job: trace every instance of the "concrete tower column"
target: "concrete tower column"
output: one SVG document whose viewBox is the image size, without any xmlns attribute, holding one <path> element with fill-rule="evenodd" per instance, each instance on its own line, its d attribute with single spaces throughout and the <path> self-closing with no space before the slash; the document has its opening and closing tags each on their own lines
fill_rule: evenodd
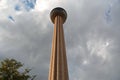
<svg viewBox="0 0 120 80">
<path fill-rule="evenodd" d="M 64 37 L 63 25 L 66 20 L 67 16 L 67 14 L 65 10 L 62 8 L 58 7 L 56 8 L 55 8 L 51 11 L 50 16 L 52 21 L 54 25 L 54 30 L 52 44 L 51 56 L 50 65 L 49 72 L 49 76 L 48 80 L 69 80 L 68 73 L 67 60 L 66 55 L 66 51 Z"/>
</svg>

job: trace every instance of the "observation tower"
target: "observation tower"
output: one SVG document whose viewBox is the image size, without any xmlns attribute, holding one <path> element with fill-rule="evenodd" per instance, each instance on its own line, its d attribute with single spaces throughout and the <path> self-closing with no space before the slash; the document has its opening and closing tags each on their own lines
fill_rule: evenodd
<svg viewBox="0 0 120 80">
<path fill-rule="evenodd" d="M 50 16 L 51 20 L 54 25 L 54 29 L 52 43 L 51 55 L 50 64 L 49 72 L 49 76 L 48 80 L 69 80 L 68 74 L 67 59 L 66 54 L 66 50 L 64 36 L 63 25 L 65 22 L 67 17 L 67 13 L 66 12 L 63 8 L 58 7 L 56 8 L 55 8 L 51 11 Z"/>
</svg>

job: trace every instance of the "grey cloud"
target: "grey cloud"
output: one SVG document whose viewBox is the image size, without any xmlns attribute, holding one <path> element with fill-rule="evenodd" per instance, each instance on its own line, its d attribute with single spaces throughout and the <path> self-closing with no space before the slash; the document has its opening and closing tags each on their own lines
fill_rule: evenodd
<svg viewBox="0 0 120 80">
<path fill-rule="evenodd" d="M 99 0 L 91 0 L 93 1 L 85 0 L 76 0 L 76 2 L 71 0 L 67 1 L 67 0 L 60 4 L 57 4 L 65 8 L 68 14 L 68 17 L 66 22 L 64 25 L 65 38 L 66 42 L 67 54 L 69 69 L 69 74 L 70 80 L 118 80 L 120 79 L 119 75 L 120 71 L 119 64 L 119 56 L 120 49 L 119 51 L 120 45 L 119 47 L 120 41 L 119 43 L 120 38 L 119 33 L 120 28 L 119 27 L 120 23 L 119 22 L 120 17 L 119 15 L 120 11 L 119 10 L 120 6 L 116 4 L 113 8 L 112 6 L 112 11 L 111 15 L 112 21 L 108 24 L 104 18 L 104 14 L 108 3 L 107 1 Z M 37 80 L 46 80 L 48 77 L 49 66 L 50 54 L 53 30 L 53 25 L 50 20 L 49 16 L 50 10 L 46 10 L 44 13 L 36 12 L 25 12 L 21 14 L 14 17 L 15 21 L 16 21 L 15 24 L 12 23 L 6 20 L 7 21 L 0 21 L 0 28 L 3 32 L 4 36 L 2 36 L 3 40 L 1 41 L 0 42 L 0 56 L 5 57 L 9 57 L 17 59 L 25 63 L 25 66 L 33 68 L 32 72 L 38 75 L 36 79 Z M 106 59 L 103 58 L 102 54 L 106 54 Z M 108 41 L 109 45 L 105 47 L 104 47 Z M 105 51 L 102 51 L 101 48 L 105 48 Z M 51 6 L 50 9 L 51 9 L 55 6 Z M 87 47 L 90 46 L 90 48 Z M 99 54 L 97 53 L 100 52 Z"/>
<path fill-rule="evenodd" d="M 7 37 L 4 37 L 0 47 L 1 47 L 1 53 L 6 57 L 16 58 L 17 59 L 25 63 L 27 67 L 29 67 L 27 66 L 33 67 L 33 73 L 35 70 L 37 75 L 38 73 L 38 78 L 40 74 L 41 75 L 40 78 L 47 78 L 47 75 L 44 74 L 48 74 L 49 59 L 50 55 L 51 41 L 52 31 L 50 31 L 52 28 L 52 26 L 48 26 L 48 19 L 44 17 L 46 16 L 46 15 L 38 13 L 33 13 L 29 14 L 29 13 L 24 14 L 23 12 L 23 14 L 16 17 L 16 23 L 14 24 L 7 22 L 9 23 L 4 23 L 2 29 L 6 31 L 9 35 L 4 35 Z M 36 19 L 37 16 L 37 21 Z M 32 66 L 31 64 L 32 62 Z M 45 23 L 47 24 L 44 24 Z M 4 25 L 5 24 L 7 25 Z"/>
<path fill-rule="evenodd" d="M 119 40 L 119 27 L 118 27 L 120 25 L 118 22 L 119 20 L 114 21 L 109 24 L 105 22 L 104 17 L 104 13 L 106 8 L 106 4 L 102 1 L 96 1 L 92 0 L 94 1 L 84 1 L 84 3 L 82 7 L 77 8 L 73 7 L 77 5 L 71 5 L 73 4 L 68 5 L 69 9 L 71 7 L 68 14 L 70 14 L 67 23 L 64 25 L 68 27 L 66 28 L 65 29 L 66 40 L 68 55 L 69 69 L 71 73 L 70 76 L 71 80 L 82 80 L 80 79 L 87 80 L 108 80 L 113 80 L 111 79 L 119 80 L 120 78 L 118 75 L 119 74 L 119 70 L 117 66 L 119 66 L 119 62 L 116 62 L 120 60 L 118 60 L 114 62 L 113 55 L 111 54 L 116 52 L 115 51 L 119 52 L 119 49 L 118 51 L 119 46 L 119 42 L 118 44 L 111 43 L 111 46 L 118 46 L 114 48 L 118 50 L 114 50 L 113 48 L 108 49 L 109 55 L 111 56 L 111 60 L 109 61 L 105 61 L 105 62 L 101 64 L 102 58 L 97 56 L 96 54 L 91 56 L 90 57 L 90 52 L 87 48 L 87 42 L 92 40 L 93 39 L 97 41 L 98 43 L 102 38 L 103 42 L 106 42 L 106 40 L 110 40 L 116 42 L 116 39 Z M 119 19 L 119 11 L 117 8 L 116 11 L 117 15 L 114 15 L 114 10 L 111 15 L 114 20 L 117 19 Z M 85 66 L 87 67 L 83 66 L 83 65 L 81 61 L 87 58 L 91 63 L 87 65 Z M 117 27 L 117 31 L 114 27 L 115 24 L 118 25 Z M 115 67 L 118 71 L 112 71 Z M 111 63 L 113 67 L 109 67 L 109 66 Z M 119 8 L 117 4 L 116 6 Z M 110 25 L 113 24 L 114 22 L 114 25 Z M 119 56 L 119 54 L 118 52 L 118 56 Z M 114 6 L 113 9 L 115 8 Z M 118 18 L 113 18 L 116 17 Z M 83 48 L 78 48 L 81 47 Z M 81 66 L 82 66 L 84 67 L 80 67 Z M 84 70 L 85 67 L 85 72 Z M 76 75 L 71 75 L 74 74 Z M 71 50 L 72 48 L 72 52 Z M 116 68 L 115 66 L 116 64 Z M 100 71 L 99 69 L 100 67 Z M 73 9 L 74 8 L 76 9 Z M 115 58 L 117 57 L 114 57 Z"/>
</svg>

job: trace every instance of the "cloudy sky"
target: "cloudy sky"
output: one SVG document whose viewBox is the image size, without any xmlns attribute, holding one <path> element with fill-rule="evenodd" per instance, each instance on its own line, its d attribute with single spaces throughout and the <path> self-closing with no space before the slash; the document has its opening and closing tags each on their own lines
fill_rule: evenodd
<svg viewBox="0 0 120 80">
<path fill-rule="evenodd" d="M 67 57 L 68 61 L 69 75 L 70 80 L 120 80 L 120 32 L 119 34 L 120 28 L 120 0 L 0 0 L 0 60 L 7 58 L 14 58 L 24 63 L 26 68 L 27 67 L 32 68 L 31 74 L 35 74 L 37 75 L 36 80 L 47 80 L 48 78 L 49 65 L 50 59 L 52 39 L 53 29 L 53 25 L 50 19 L 49 15 L 51 10 L 54 8 L 59 6 L 64 8 L 67 11 L 68 17 L 65 24 L 64 25 L 64 29 L 66 45 Z"/>
</svg>

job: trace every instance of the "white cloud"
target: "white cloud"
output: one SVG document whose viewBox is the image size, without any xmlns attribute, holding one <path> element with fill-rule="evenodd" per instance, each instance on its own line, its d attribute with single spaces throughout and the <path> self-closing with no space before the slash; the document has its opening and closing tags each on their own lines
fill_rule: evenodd
<svg viewBox="0 0 120 80">
<path fill-rule="evenodd" d="M 0 10 L 8 8 L 8 5 L 5 4 L 7 4 L 7 0 L 1 0 L 0 3 Z"/>
<path fill-rule="evenodd" d="M 94 39 L 96 40 L 90 40 L 87 44 L 88 50 L 89 50 L 91 55 L 96 54 L 98 56 L 102 57 L 104 59 L 102 60 L 106 60 L 109 56 L 108 55 L 108 49 L 107 49 L 110 43 L 107 41 L 98 40 Z"/>
<path fill-rule="evenodd" d="M 35 8 L 36 10 L 41 11 L 43 12 L 49 8 L 49 1 L 43 0 L 37 0 Z"/>
</svg>

